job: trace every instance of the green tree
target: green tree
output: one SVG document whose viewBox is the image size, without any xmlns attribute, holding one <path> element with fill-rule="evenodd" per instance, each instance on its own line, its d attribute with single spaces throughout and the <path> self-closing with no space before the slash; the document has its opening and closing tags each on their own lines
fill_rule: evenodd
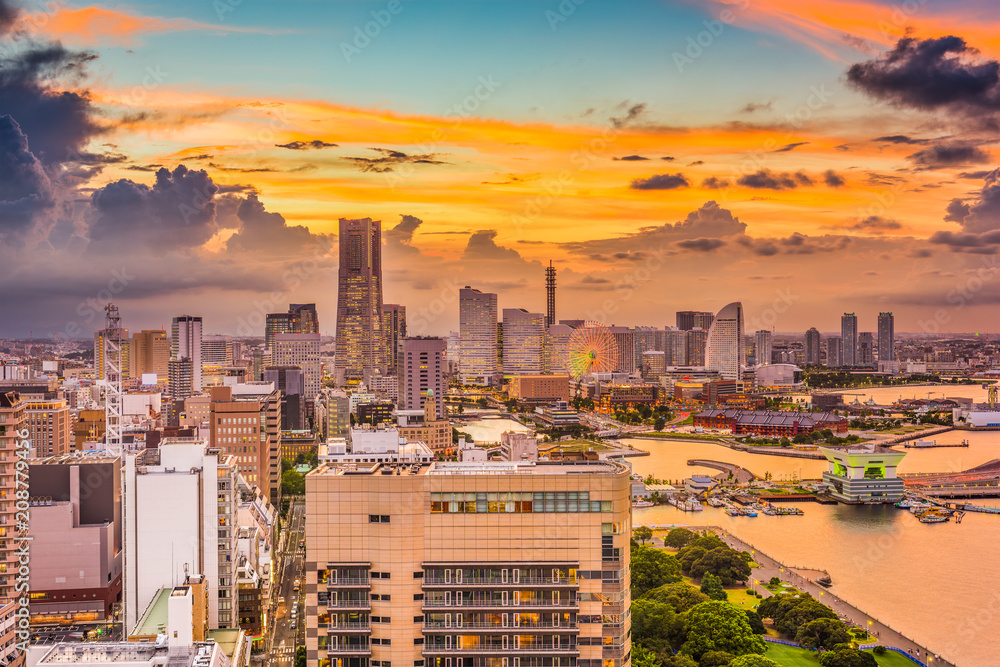
<svg viewBox="0 0 1000 667">
<path fill-rule="evenodd" d="M 774 576 L 769 580 L 769 584 L 772 586 L 779 586 L 781 583 L 780 577 Z"/>
<path fill-rule="evenodd" d="M 754 633 L 760 635 L 766 634 L 766 629 L 760 616 L 754 609 L 746 609 L 745 611 L 749 623 Z"/>
<path fill-rule="evenodd" d="M 838 619 L 830 618 L 821 618 L 807 622 L 800 626 L 795 636 L 795 641 L 803 647 L 814 649 L 822 648 L 829 650 L 841 644 L 849 644 L 852 640 L 843 622 Z"/>
<path fill-rule="evenodd" d="M 707 552 L 703 547 L 693 546 L 688 545 L 675 556 L 680 563 L 684 573 L 689 573 L 694 563 L 701 559 Z"/>
<path fill-rule="evenodd" d="M 709 597 L 692 586 L 684 582 L 663 585 L 649 591 L 642 598 L 670 604 L 677 613 L 682 613 L 701 603 L 710 599 Z"/>
<path fill-rule="evenodd" d="M 672 606 L 668 604 L 646 599 L 636 599 L 631 606 L 632 628 L 632 640 L 656 652 L 671 651 L 670 644 L 670 638 L 682 630 L 683 626 Z"/>
<path fill-rule="evenodd" d="M 647 526 L 639 526 L 633 530 L 634 537 L 638 540 L 644 545 L 647 540 L 652 540 L 653 536 L 653 532 L 651 528 Z"/>
<path fill-rule="evenodd" d="M 723 586 L 720 578 L 711 573 L 706 573 L 702 579 L 700 588 L 700 592 L 706 595 L 713 600 L 727 600 L 728 596 Z"/>
<path fill-rule="evenodd" d="M 303 495 L 305 489 L 304 476 L 295 470 L 288 470 L 282 475 L 281 488 L 283 495 Z"/>
<path fill-rule="evenodd" d="M 674 556 L 657 549 L 635 545 L 631 549 L 631 578 L 633 599 L 641 597 L 645 592 L 663 585 L 680 581 L 681 570 L 680 565 Z"/>
<path fill-rule="evenodd" d="M 878 667 L 878 664 L 873 655 L 867 652 L 851 648 L 847 648 L 823 653 L 819 658 L 820 664 L 824 667 Z"/>
<path fill-rule="evenodd" d="M 480 398 L 476 400 L 476 403 L 479 407 L 484 409 L 488 407 L 488 402 L 487 398 L 483 397 L 480 397 Z"/>
<path fill-rule="evenodd" d="M 697 659 L 710 651 L 725 651 L 734 655 L 742 655 L 750 653 L 764 654 L 766 647 L 764 641 L 752 631 L 746 616 L 741 609 L 730 603 L 719 601 L 708 601 L 698 605 L 687 612 L 686 639 L 681 650 Z"/>
<path fill-rule="evenodd" d="M 757 610 L 762 618 L 771 618 L 776 629 L 781 633 L 791 638 L 796 636 L 800 627 L 811 621 L 821 618 L 837 619 L 836 615 L 831 609 L 820 603 L 810 596 L 800 597 L 784 594 L 778 594 L 762 601 Z"/>
<path fill-rule="evenodd" d="M 680 653 L 673 655 L 669 655 L 663 656 L 661 663 L 662 667 L 699 667 L 697 662 L 688 656 Z"/>
<path fill-rule="evenodd" d="M 730 663 L 730 667 L 782 667 L 779 663 L 760 655 L 751 654 L 737 657 Z"/>
<path fill-rule="evenodd" d="M 307 657 L 306 650 L 305 646 L 298 646 L 295 651 L 294 662 L 294 667 L 306 667 L 307 661 Z"/>
<path fill-rule="evenodd" d="M 699 667 L 727 667 L 735 657 L 733 654 L 723 651 L 709 651 L 703 655 L 699 661 Z"/>
<path fill-rule="evenodd" d="M 732 585 L 737 582 L 744 582 L 750 577 L 751 569 L 747 562 L 741 557 L 740 553 L 726 546 L 709 551 L 691 565 L 690 574 L 693 578 L 703 578 L 708 572 L 720 578 L 723 585 Z"/>
<path fill-rule="evenodd" d="M 633 667 L 660 667 L 660 662 L 656 654 L 650 650 L 637 643 L 633 639 L 632 652 L 632 663 Z"/>
<path fill-rule="evenodd" d="M 696 533 L 686 528 L 673 528 L 668 533 L 664 539 L 665 546 L 681 549 L 698 537 Z"/>
</svg>

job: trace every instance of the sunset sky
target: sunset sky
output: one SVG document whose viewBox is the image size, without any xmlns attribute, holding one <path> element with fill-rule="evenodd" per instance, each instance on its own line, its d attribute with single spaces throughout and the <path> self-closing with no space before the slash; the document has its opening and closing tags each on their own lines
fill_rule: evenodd
<svg viewBox="0 0 1000 667">
<path fill-rule="evenodd" d="M 188 0 L 97 4 L 0 2 L 0 335 L 87 336 L 101 323 L 94 312 L 112 295 L 130 329 L 166 326 L 179 313 L 203 315 L 206 332 L 263 335 L 263 314 L 315 300 L 323 333 L 335 333 L 337 218 L 373 217 L 383 222 L 385 301 L 406 305 L 411 334 L 444 334 L 458 326 L 457 290 L 465 284 L 499 293 L 499 306 L 544 310 L 544 266 L 552 259 L 560 272 L 556 315 L 622 325 L 672 325 L 676 309 L 718 310 L 730 301 L 743 301 L 749 329 L 838 331 L 841 312 L 858 312 L 861 331 L 875 330 L 878 310 L 895 311 L 897 331 L 1000 332 L 1000 170 L 1000 15 L 994 2 L 922 2 L 754 0 L 710 1 L 574 0 L 462 1 Z"/>
</svg>

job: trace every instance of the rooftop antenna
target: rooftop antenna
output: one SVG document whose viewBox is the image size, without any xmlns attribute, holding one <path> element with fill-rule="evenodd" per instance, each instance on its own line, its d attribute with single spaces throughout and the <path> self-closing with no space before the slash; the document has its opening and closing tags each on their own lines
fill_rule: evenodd
<svg viewBox="0 0 1000 667">
<path fill-rule="evenodd" d="M 556 323 L 555 306 L 556 271 L 551 259 L 550 264 L 545 270 L 545 278 L 547 297 L 547 302 L 546 327 L 552 326 Z"/>
</svg>

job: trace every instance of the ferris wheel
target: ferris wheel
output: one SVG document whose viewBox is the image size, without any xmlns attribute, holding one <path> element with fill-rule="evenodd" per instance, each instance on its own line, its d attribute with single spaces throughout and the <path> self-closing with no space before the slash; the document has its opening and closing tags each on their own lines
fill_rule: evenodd
<svg viewBox="0 0 1000 667">
<path fill-rule="evenodd" d="M 599 372 L 613 372 L 617 366 L 617 343 L 609 328 L 599 322 L 589 321 L 573 331 L 569 338 L 567 345 L 567 367 L 574 379 L 578 379 L 589 374 Z"/>
</svg>

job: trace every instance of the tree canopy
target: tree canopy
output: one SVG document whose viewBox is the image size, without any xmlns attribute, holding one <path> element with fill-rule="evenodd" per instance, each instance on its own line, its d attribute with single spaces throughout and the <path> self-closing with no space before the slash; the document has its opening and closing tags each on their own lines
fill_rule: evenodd
<svg viewBox="0 0 1000 667">
<path fill-rule="evenodd" d="M 797 597 L 787 594 L 778 594 L 762 601 L 757 610 L 759 615 L 763 618 L 771 618 L 776 629 L 783 634 L 791 638 L 796 637 L 800 627 L 814 620 L 822 618 L 837 619 L 836 613 L 807 594 L 805 597 Z"/>
<path fill-rule="evenodd" d="M 762 655 L 750 654 L 737 657 L 730 663 L 730 667 L 781 667 L 780 664 Z"/>
<path fill-rule="evenodd" d="M 664 544 L 667 546 L 680 549 L 688 545 L 693 540 L 699 536 L 696 533 L 686 528 L 673 528 L 668 533 L 664 539 Z"/>
<path fill-rule="evenodd" d="M 819 658 L 820 664 L 824 667 L 878 667 L 878 663 L 872 654 L 861 650 L 850 648 L 847 648 L 834 651 L 825 652 Z"/>
<path fill-rule="evenodd" d="M 708 596 L 686 583 L 680 582 L 663 585 L 649 591 L 642 598 L 666 603 L 671 605 L 677 613 L 682 613 L 697 605 L 710 599 Z"/>
<path fill-rule="evenodd" d="M 764 654 L 766 647 L 765 643 L 758 635 L 754 634 L 743 610 L 728 602 L 716 601 L 707 601 L 696 606 L 688 612 L 685 626 L 686 638 L 681 651 L 698 659 L 710 651 L 724 651 L 738 656 L 750 653 Z"/>
<path fill-rule="evenodd" d="M 705 553 L 702 557 L 693 562 L 690 567 L 690 576 L 697 578 L 702 578 L 709 573 L 718 577 L 723 585 L 730 585 L 747 580 L 752 572 L 749 565 L 737 551 L 727 546 L 721 546 Z"/>
<path fill-rule="evenodd" d="M 700 591 L 706 595 L 711 599 L 716 600 L 727 600 L 728 596 L 719 577 L 709 572 L 704 575 L 701 582 Z"/>
<path fill-rule="evenodd" d="M 653 532 L 651 528 L 647 526 L 638 526 L 633 530 L 633 534 L 636 540 L 639 540 L 643 545 L 647 541 L 652 540 L 653 536 Z"/>
<path fill-rule="evenodd" d="M 677 582 L 681 580 L 681 565 L 674 556 L 661 550 L 637 545 L 633 545 L 631 549 L 631 581 L 633 598 L 638 598 L 648 591 L 666 584 Z"/>
<path fill-rule="evenodd" d="M 683 629 L 683 621 L 678 616 L 670 604 L 644 599 L 634 600 L 631 607 L 632 625 L 632 640 L 658 653 L 671 652 L 670 639 Z"/>
<path fill-rule="evenodd" d="M 814 649 L 823 648 L 827 650 L 831 650 L 841 644 L 850 644 L 852 639 L 843 622 L 834 618 L 818 618 L 800 626 L 795 636 L 795 641 L 804 647 Z"/>
</svg>

